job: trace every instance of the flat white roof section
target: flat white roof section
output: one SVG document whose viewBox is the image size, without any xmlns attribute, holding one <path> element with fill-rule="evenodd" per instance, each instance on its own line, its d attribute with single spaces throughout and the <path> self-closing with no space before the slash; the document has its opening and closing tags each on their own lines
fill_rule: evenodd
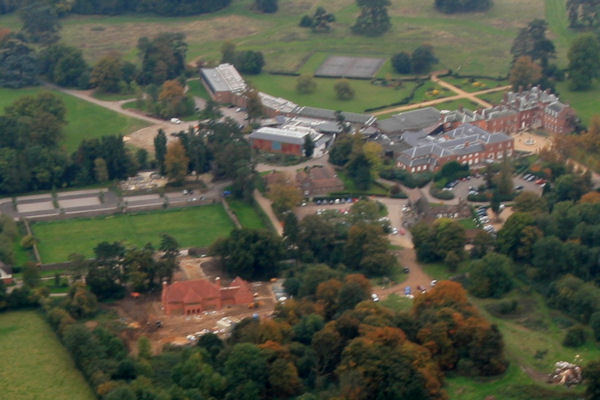
<svg viewBox="0 0 600 400">
<path fill-rule="evenodd" d="M 246 90 L 246 83 L 242 77 L 234 66 L 228 63 L 219 65 L 215 68 L 205 68 L 201 69 L 202 76 L 214 93 L 226 91 L 233 92 L 242 92 Z"/>
</svg>

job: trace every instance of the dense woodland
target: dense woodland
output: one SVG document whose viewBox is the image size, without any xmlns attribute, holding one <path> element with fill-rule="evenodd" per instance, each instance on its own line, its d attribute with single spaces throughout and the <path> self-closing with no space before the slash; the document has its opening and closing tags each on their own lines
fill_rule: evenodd
<svg viewBox="0 0 600 400">
<path fill-rule="evenodd" d="M 492 0 L 435 0 L 435 8 L 440 11 L 449 14 L 453 13 L 486 11 L 493 6 Z"/>
<path fill-rule="evenodd" d="M 160 15 L 173 16 L 207 13 L 213 12 L 226 7 L 230 4 L 231 0 L 115 0 L 111 1 L 95 0 L 53 0 L 46 2 L 56 14 L 62 16 L 70 14 L 95 14 L 118 15 L 128 13 L 155 13 Z M 7 13 L 12 12 L 24 6 L 26 7 L 37 2 L 34 0 L 28 0 L 24 1 L 16 0 L 0 0 L 0 13 Z"/>
</svg>

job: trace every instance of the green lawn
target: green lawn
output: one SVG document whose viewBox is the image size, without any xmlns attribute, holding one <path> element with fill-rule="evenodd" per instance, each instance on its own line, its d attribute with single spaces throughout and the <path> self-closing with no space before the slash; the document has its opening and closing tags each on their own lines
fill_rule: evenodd
<svg viewBox="0 0 600 400">
<path fill-rule="evenodd" d="M 481 95 L 477 96 L 481 99 L 486 101 L 494 105 L 498 105 L 503 99 L 506 92 L 502 91 L 500 92 L 494 92 Z"/>
<path fill-rule="evenodd" d="M 139 16 L 71 16 L 61 19 L 61 35 L 65 43 L 82 48 L 87 59 L 96 60 L 112 51 L 122 53 L 127 60 L 137 61 L 136 41 L 143 36 L 153 36 L 162 31 L 178 31 L 187 35 L 189 61 L 198 58 L 207 61 L 219 61 L 221 43 L 226 40 L 232 41 L 241 49 L 261 50 L 265 54 L 267 70 L 297 71 L 314 53 L 326 53 L 379 56 L 387 58 L 400 51 L 410 52 L 423 43 L 431 43 L 441 63 L 435 68 L 451 68 L 465 73 L 506 74 L 510 61 L 509 53 L 511 42 L 519 29 L 532 19 L 544 17 L 544 0 L 496 0 L 492 9 L 485 13 L 467 13 L 460 15 L 447 15 L 437 12 L 430 1 L 396 0 L 388 7 L 393 29 L 380 37 L 374 38 L 353 35 L 350 30 L 359 11 L 354 0 L 307 0 L 300 2 L 293 0 L 280 0 L 276 16 L 254 12 L 252 8 L 253 0 L 237 0 L 225 9 L 213 14 L 174 18 L 143 15 Z M 298 26 L 301 16 L 314 11 L 320 4 L 337 17 L 330 33 L 314 33 Z M 0 25 L 19 30 L 20 23 L 13 14 L 0 17 Z"/>
<path fill-rule="evenodd" d="M 204 85 L 203 85 L 199 79 L 195 80 L 188 80 L 187 82 L 189 89 L 189 93 L 190 93 L 194 96 L 202 98 L 206 100 L 210 99 L 210 96 Z"/>
<path fill-rule="evenodd" d="M 381 301 L 382 305 L 391 309 L 397 312 L 408 312 L 412 307 L 413 300 L 396 294 L 392 293 L 386 299 Z"/>
<path fill-rule="evenodd" d="M 240 222 L 243 228 L 260 229 L 267 229 L 263 221 L 253 205 L 248 204 L 240 200 L 231 199 L 227 201 L 231 209 L 235 214 Z"/>
<path fill-rule="evenodd" d="M 416 84 L 408 81 L 398 88 L 376 86 L 365 80 L 349 80 L 349 84 L 355 91 L 355 97 L 350 100 L 338 100 L 334 88 L 337 79 L 321 78 L 313 78 L 317 86 L 315 92 L 308 94 L 301 94 L 296 91 L 297 77 L 291 76 L 270 75 L 266 73 L 254 76 L 246 76 L 247 80 L 260 90 L 269 94 L 287 99 L 300 105 L 355 112 L 363 112 L 367 109 L 389 105 L 400 101 L 407 96 Z"/>
<path fill-rule="evenodd" d="M 338 176 L 344 185 L 344 191 L 350 193 L 360 195 L 360 194 L 379 195 L 387 195 L 388 191 L 383 187 L 372 182 L 370 186 L 367 190 L 361 190 L 357 188 L 354 182 L 350 178 L 345 171 L 337 171 Z"/>
<path fill-rule="evenodd" d="M 508 81 L 504 80 L 503 81 L 499 81 L 488 79 L 477 79 L 473 80 L 465 78 L 457 78 L 453 76 L 448 76 L 441 79 L 463 90 L 471 93 L 494 88 L 508 85 Z"/>
<path fill-rule="evenodd" d="M 221 204 L 135 214 L 125 214 L 106 217 L 87 219 L 74 219 L 58 221 L 34 223 L 32 227 L 34 234 L 39 241 L 39 250 L 43 262 L 48 263 L 65 261 L 71 253 L 79 253 L 89 256 L 93 256 L 93 248 L 101 241 L 119 241 L 138 246 L 142 246 L 149 242 L 157 246 L 160 240 L 159 233 L 168 233 L 176 239 L 181 247 L 207 247 L 217 238 L 227 236 L 234 226 Z"/>
<path fill-rule="evenodd" d="M 600 109 L 599 105 L 600 95 L 600 81 L 596 80 L 589 90 L 573 92 L 568 89 L 568 82 L 558 82 L 556 85 L 556 89 L 560 96 L 561 101 L 569 104 L 576 110 L 577 114 L 582 120 L 584 124 L 589 125 L 589 124 L 593 115 L 600 115 Z"/>
<path fill-rule="evenodd" d="M 479 105 L 467 99 L 460 99 L 454 100 L 433 105 L 433 107 L 439 110 L 456 110 L 462 107 L 467 108 L 473 110 L 478 109 Z"/>
<path fill-rule="evenodd" d="M 566 55 L 571 42 L 578 36 L 578 32 L 569 29 L 569 25 L 565 5 L 565 0 L 545 0 L 545 17 L 552 33 L 552 37 L 557 49 L 557 61 L 560 67 L 567 67 L 567 59 Z M 575 109 L 578 115 L 585 124 L 589 124 L 590 120 L 593 115 L 600 115 L 600 110 L 598 107 L 598 99 L 600 99 L 600 83 L 597 79 L 592 87 L 586 91 L 573 92 L 568 89 L 568 82 L 557 82 L 556 89 L 560 97 L 561 101 L 568 103 Z"/>
<path fill-rule="evenodd" d="M 119 114 L 113 111 L 95 105 L 72 96 L 55 91 L 51 91 L 63 99 L 67 110 L 66 120 L 67 124 L 64 129 L 64 145 L 69 153 L 75 151 L 83 139 L 88 139 L 97 138 L 106 135 L 127 134 L 149 125 L 146 122 Z M 26 95 L 34 95 L 42 91 L 42 87 L 32 87 L 34 88 L 12 89 L 0 88 L 0 110 L 2 110 L 19 98 Z"/>
<path fill-rule="evenodd" d="M 5 365 L 0 371 L 0 384 L 3 399 L 10 400 L 91 400 L 97 399 L 81 374 L 76 368 L 69 354 L 59 341 L 50 327 L 36 311 L 21 311 L 19 312 L 8 312 L 0 314 L 0 355 Z"/>
<path fill-rule="evenodd" d="M 464 219 L 458 220 L 457 222 L 466 229 L 476 229 L 477 227 L 476 223 L 474 222 L 472 218 L 466 218 Z"/>
</svg>

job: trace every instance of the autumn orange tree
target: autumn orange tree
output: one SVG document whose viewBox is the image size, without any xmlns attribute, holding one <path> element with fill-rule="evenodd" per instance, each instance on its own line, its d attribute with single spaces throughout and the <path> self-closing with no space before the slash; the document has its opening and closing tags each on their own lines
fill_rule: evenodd
<svg viewBox="0 0 600 400">
<path fill-rule="evenodd" d="M 500 374 L 506 370 L 507 364 L 503 354 L 504 346 L 502 337 L 497 327 L 486 321 L 468 301 L 465 291 L 459 283 L 444 280 L 428 293 L 418 296 L 413 303 L 412 313 L 420 326 L 417 336 L 419 343 L 428 349 L 443 370 L 452 370 L 456 369 L 461 373 L 467 375 L 479 375 L 488 376 Z"/>
<path fill-rule="evenodd" d="M 165 165 L 167 176 L 171 182 L 177 185 L 181 185 L 183 182 L 187 173 L 189 160 L 182 144 L 178 141 L 168 144 L 167 152 L 165 158 Z"/>
</svg>

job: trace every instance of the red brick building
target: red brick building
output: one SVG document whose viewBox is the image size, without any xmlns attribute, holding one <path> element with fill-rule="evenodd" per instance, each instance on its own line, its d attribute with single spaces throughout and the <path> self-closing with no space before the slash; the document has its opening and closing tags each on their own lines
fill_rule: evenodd
<svg viewBox="0 0 600 400">
<path fill-rule="evenodd" d="M 334 192 L 342 191 L 344 188 L 343 182 L 339 179 L 334 169 L 326 165 L 324 166 L 316 166 L 311 168 L 307 171 L 303 170 L 298 171 L 296 175 L 296 182 L 305 197 L 309 197 L 317 195 L 325 195 Z"/>
<path fill-rule="evenodd" d="M 572 125 L 575 112 L 569 105 L 561 103 L 556 95 L 551 94 L 549 90 L 542 91 L 538 86 L 525 91 L 506 93 L 501 103 L 494 107 L 473 111 L 461 108 L 455 111 L 447 112 L 444 116 L 443 121 L 445 130 L 455 129 L 462 124 L 467 123 L 477 126 L 489 132 L 498 132 L 513 133 L 524 130 L 533 129 L 543 129 L 554 134 L 570 133 L 573 129 Z"/>
<path fill-rule="evenodd" d="M 253 302 L 253 295 L 249 283 L 238 277 L 233 280 L 229 286 L 221 287 L 219 278 L 213 283 L 205 279 L 197 280 L 173 282 L 171 285 L 163 284 L 162 296 L 162 303 L 165 313 L 168 315 L 175 313 L 187 315 L 198 314 L 208 310 L 220 310 L 223 306 L 232 305 L 247 304 Z"/>
<path fill-rule="evenodd" d="M 295 130 L 267 127 L 263 127 L 256 130 L 248 136 L 250 140 L 253 148 L 263 151 L 290 155 L 303 156 L 303 146 L 305 141 L 305 137 L 312 134 L 309 130 Z M 313 136 L 313 140 L 316 142 L 317 138 Z"/>
<path fill-rule="evenodd" d="M 212 99 L 219 103 L 227 103 L 234 104 L 241 107 L 245 107 L 246 101 L 244 94 L 247 88 L 245 81 L 233 65 L 225 63 L 220 65 L 215 68 L 202 68 L 200 72 L 201 80 L 203 84 L 209 93 Z"/>
</svg>

